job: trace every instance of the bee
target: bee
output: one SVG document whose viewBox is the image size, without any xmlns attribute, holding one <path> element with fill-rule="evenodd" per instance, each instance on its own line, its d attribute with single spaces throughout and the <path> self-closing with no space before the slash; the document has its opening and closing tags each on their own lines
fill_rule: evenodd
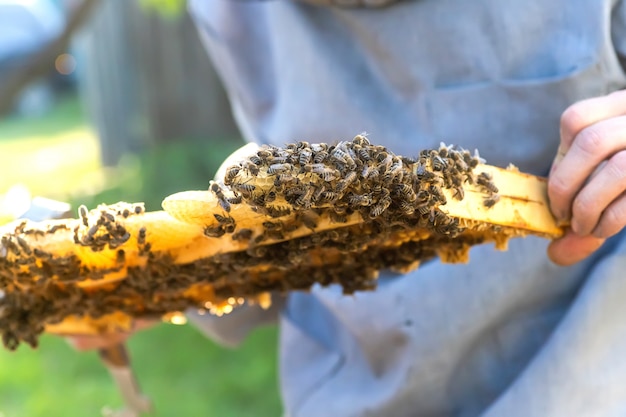
<svg viewBox="0 0 626 417">
<path fill-rule="evenodd" d="M 415 173 L 418 179 L 424 181 L 430 181 L 434 179 L 436 175 L 432 172 L 426 169 L 426 168 L 425 164 L 419 163 L 415 171 Z"/>
<path fill-rule="evenodd" d="M 258 154 L 248 157 L 250 158 L 247 159 L 255 165 L 258 166 L 262 165 L 263 162 L 261 158 Z"/>
<path fill-rule="evenodd" d="M 277 240 L 284 240 L 285 238 L 284 234 L 283 234 L 282 230 L 266 230 L 263 232 L 264 236 L 268 239 Z"/>
<path fill-rule="evenodd" d="M 229 216 L 223 216 L 215 213 L 214 216 L 218 222 L 223 228 L 226 234 L 227 233 L 231 233 L 234 231 L 235 227 L 235 220 L 233 217 Z"/>
<path fill-rule="evenodd" d="M 335 148 L 331 154 L 331 157 L 340 162 L 343 164 L 349 165 L 353 165 L 355 163 L 354 162 L 351 156 L 345 151 L 343 150 L 338 147 L 336 148 Z"/>
<path fill-rule="evenodd" d="M 492 207 L 499 201 L 500 197 L 499 195 L 495 194 L 488 197 L 483 200 L 483 203 L 485 207 L 490 208 Z"/>
<path fill-rule="evenodd" d="M 361 175 L 362 177 L 366 179 L 375 178 L 379 176 L 379 172 L 378 169 L 372 166 L 366 165 L 363 169 Z"/>
<path fill-rule="evenodd" d="M 218 198 L 218 202 L 221 207 L 224 211 L 229 212 L 231 211 L 231 206 L 228 200 L 224 198 Z"/>
<path fill-rule="evenodd" d="M 213 237 L 217 238 L 222 236 L 226 233 L 224 229 L 221 225 L 216 225 L 218 226 L 208 226 L 204 228 L 204 235 L 205 235 L 209 237 Z"/>
<path fill-rule="evenodd" d="M 255 206 L 261 207 L 265 206 L 267 194 L 263 193 L 252 195 L 250 203 Z"/>
<path fill-rule="evenodd" d="M 354 137 L 352 142 L 357 145 L 365 146 L 369 146 L 370 144 L 369 140 L 367 139 L 365 134 L 361 134 Z"/>
<path fill-rule="evenodd" d="M 372 198 L 370 195 L 364 194 L 352 194 L 348 196 L 348 203 L 352 206 L 368 206 L 372 204 Z"/>
<path fill-rule="evenodd" d="M 298 212 L 296 216 L 296 221 L 301 222 L 306 227 L 313 231 L 317 228 L 318 224 L 319 216 L 315 212 L 311 210 L 306 211 Z"/>
<path fill-rule="evenodd" d="M 247 248 L 246 253 L 250 256 L 254 258 L 260 258 L 264 257 L 267 253 L 269 249 L 265 246 L 251 246 Z"/>
<path fill-rule="evenodd" d="M 441 204 L 446 204 L 447 201 L 445 195 L 442 193 L 440 188 L 434 185 L 430 185 L 428 189 L 431 194 L 433 199 L 437 202 Z"/>
<path fill-rule="evenodd" d="M 328 167 L 323 164 L 313 164 L 312 167 L 312 171 L 320 176 L 324 181 L 329 182 L 339 177 L 340 177 L 340 172 L 336 169 Z"/>
<path fill-rule="evenodd" d="M 320 164 L 326 160 L 329 156 L 329 154 L 328 152 L 324 150 L 319 150 L 313 157 L 313 163 L 316 164 Z"/>
<path fill-rule="evenodd" d="M 406 165 L 412 165 L 416 163 L 417 163 L 417 159 L 412 157 L 410 157 L 402 156 L 401 158 L 402 162 Z"/>
<path fill-rule="evenodd" d="M 295 265 L 301 264 L 304 260 L 307 254 L 307 252 L 303 250 L 295 249 L 290 249 L 287 254 L 287 258 L 290 264 Z"/>
<path fill-rule="evenodd" d="M 289 207 L 283 206 L 267 206 L 266 208 L 267 214 L 271 217 L 275 218 L 287 216 L 287 215 L 291 214 L 291 210 Z"/>
<path fill-rule="evenodd" d="M 253 231 L 250 229 L 246 228 L 242 228 L 232 235 L 232 239 L 237 241 L 242 240 L 248 240 L 252 237 Z"/>
<path fill-rule="evenodd" d="M 356 180 L 357 176 L 356 172 L 352 171 L 345 176 L 343 180 L 339 181 L 336 186 L 334 191 L 337 193 L 341 193 L 351 184 Z"/>
<path fill-rule="evenodd" d="M 394 177 L 396 177 L 402 174 L 402 171 L 403 165 L 401 160 L 398 160 L 393 163 L 389 169 L 388 173 L 392 175 Z"/>
<path fill-rule="evenodd" d="M 332 191 L 323 191 L 320 196 L 319 202 L 329 203 L 333 203 L 339 199 L 341 195 L 337 193 Z"/>
<path fill-rule="evenodd" d="M 448 152 L 450 148 L 443 142 L 440 142 L 439 152 L 439 156 L 442 158 L 444 158 L 448 157 Z"/>
<path fill-rule="evenodd" d="M 367 148 L 359 147 L 356 151 L 357 154 L 361 161 L 370 161 L 371 159 L 370 153 L 368 149 Z"/>
<path fill-rule="evenodd" d="M 400 209 L 404 215 L 408 215 L 409 216 L 415 213 L 415 206 L 409 202 L 407 201 L 402 201 L 400 204 Z"/>
<path fill-rule="evenodd" d="M 274 186 L 276 187 L 280 187 L 284 185 L 292 182 L 297 181 L 297 177 L 296 177 L 289 173 L 281 173 L 276 175 L 276 177 L 274 181 Z"/>
<path fill-rule="evenodd" d="M 306 149 L 302 149 L 300 152 L 298 159 L 299 164 L 302 166 L 309 164 L 311 160 L 312 156 L 312 151 L 307 147 Z"/>
<path fill-rule="evenodd" d="M 393 156 L 385 152 L 383 152 L 378 155 L 377 159 L 379 163 L 379 171 L 386 172 L 391 166 L 393 162 Z"/>
<path fill-rule="evenodd" d="M 394 192 L 398 195 L 408 200 L 409 201 L 414 201 L 418 198 L 411 186 L 407 184 L 396 184 L 394 188 Z"/>
<path fill-rule="evenodd" d="M 267 173 L 271 175 L 287 172 L 292 170 L 293 168 L 294 167 L 290 164 L 286 163 L 273 163 L 275 164 L 271 164 L 267 170 Z"/>
<path fill-rule="evenodd" d="M 462 186 L 458 186 L 454 188 L 454 192 L 453 196 L 458 200 L 463 200 L 465 195 L 465 194 L 464 190 Z"/>
<path fill-rule="evenodd" d="M 373 206 L 369 213 L 370 220 L 380 216 L 389 206 L 391 203 L 391 199 L 388 197 L 382 199 L 376 204 Z"/>
<path fill-rule="evenodd" d="M 88 217 L 87 219 L 88 214 L 88 210 L 86 206 L 84 205 L 80 205 L 78 211 L 79 211 L 79 215 L 81 219 L 84 226 L 88 226 Z"/>
<path fill-rule="evenodd" d="M 125 262 L 125 252 L 123 249 L 119 249 L 116 253 L 116 263 L 118 263 L 120 264 Z"/>
<path fill-rule="evenodd" d="M 234 165 L 227 168 L 225 173 L 224 182 L 226 185 L 230 185 L 239 173 L 241 169 L 241 167 L 237 165 Z"/>
<path fill-rule="evenodd" d="M 283 226 L 282 222 L 278 221 L 274 222 L 268 221 L 262 223 L 263 227 L 267 230 L 282 230 Z"/>
<path fill-rule="evenodd" d="M 345 214 L 341 214 L 337 213 L 334 211 L 329 211 L 328 216 L 329 214 L 330 221 L 333 223 L 346 223 L 347 221 L 347 217 Z"/>
<path fill-rule="evenodd" d="M 443 158 L 438 155 L 433 155 L 431 159 L 432 166 L 434 171 L 442 171 L 447 167 L 447 163 L 446 162 Z"/>
<path fill-rule="evenodd" d="M 234 195 L 236 196 L 226 198 L 226 200 L 231 204 L 235 204 L 233 205 L 240 204 L 242 201 L 242 195 L 240 194 Z"/>
<path fill-rule="evenodd" d="M 498 193 L 499 191 L 497 187 L 493 184 L 491 175 L 485 172 L 481 172 L 477 177 L 476 180 L 477 184 L 482 186 L 488 190 L 493 193 Z"/>
<path fill-rule="evenodd" d="M 20 247 L 26 254 L 30 256 L 32 253 L 32 251 L 26 240 L 19 236 L 16 236 L 16 238 L 17 242 Z"/>
<path fill-rule="evenodd" d="M 247 184 L 243 183 L 245 184 L 233 184 L 233 187 L 245 197 L 249 197 L 251 194 L 256 188 L 256 186 L 251 184 Z"/>
<path fill-rule="evenodd" d="M 242 168 L 243 170 L 248 172 L 249 174 L 253 176 L 257 176 L 259 172 L 259 168 L 256 164 L 251 161 L 246 161 L 242 162 Z"/>
<path fill-rule="evenodd" d="M 289 159 L 288 155 L 281 153 L 282 154 L 275 155 L 267 158 L 267 162 L 271 165 L 273 164 L 280 165 L 287 163 Z"/>
<path fill-rule="evenodd" d="M 145 208 L 141 205 L 136 205 L 135 207 L 134 205 L 134 210 L 135 214 L 140 214 L 144 212 L 145 210 Z"/>
<path fill-rule="evenodd" d="M 307 208 L 307 209 L 311 207 L 312 203 L 311 202 L 311 198 L 315 189 L 312 187 L 308 187 L 305 193 L 300 195 L 295 201 L 294 204 L 300 207 Z"/>
</svg>

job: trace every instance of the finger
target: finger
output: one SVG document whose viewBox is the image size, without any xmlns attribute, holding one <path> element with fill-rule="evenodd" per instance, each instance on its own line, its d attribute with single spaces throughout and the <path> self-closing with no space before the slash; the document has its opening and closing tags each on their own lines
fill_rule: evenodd
<svg viewBox="0 0 626 417">
<path fill-rule="evenodd" d="M 582 189 L 575 198 L 572 207 L 572 216 L 571 227 L 576 234 L 583 236 L 592 233 L 598 224 L 603 213 L 611 204 L 615 200 L 620 197 L 626 188 L 626 151 L 620 151 L 610 158 L 606 164 L 603 164 L 602 168 L 592 176 L 588 182 Z M 614 222 L 620 219 L 611 217 L 607 224 L 613 230 Z M 598 237 L 609 237 L 604 235 L 595 235 Z"/>
<path fill-rule="evenodd" d="M 601 238 L 608 238 L 620 232 L 626 225 L 626 195 L 622 194 L 619 198 L 612 202 L 604 211 L 597 226 L 593 232 L 593 236 Z"/>
<path fill-rule="evenodd" d="M 606 119 L 617 117 L 622 115 L 626 115 L 626 91 L 618 91 L 611 94 L 580 101 L 572 105 L 565 110 L 562 115 L 560 124 L 561 132 L 561 138 L 560 149 L 564 155 L 573 143 L 575 137 L 585 128 Z"/>
<path fill-rule="evenodd" d="M 558 165 L 551 173 L 548 185 L 548 193 L 552 210 L 555 216 L 561 220 L 567 219 L 570 215 L 570 208 L 576 194 L 581 188 L 587 179 L 601 162 L 620 150 L 626 149 L 626 116 L 622 116 L 602 121 L 584 129 L 577 136 L 572 145 Z"/>
<path fill-rule="evenodd" d="M 591 235 L 585 236 L 578 236 L 569 230 L 563 237 L 550 243 L 547 252 L 550 259 L 555 263 L 562 266 L 570 266 L 584 259 L 589 256 L 601 247 L 605 240 Z"/>
</svg>

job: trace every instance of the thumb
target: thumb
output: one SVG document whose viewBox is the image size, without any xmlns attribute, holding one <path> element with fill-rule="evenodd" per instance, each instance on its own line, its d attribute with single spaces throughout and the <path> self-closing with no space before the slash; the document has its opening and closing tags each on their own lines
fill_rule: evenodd
<svg viewBox="0 0 626 417">
<path fill-rule="evenodd" d="M 600 248 L 606 239 L 595 237 L 591 235 L 583 236 L 576 235 L 569 228 L 564 236 L 552 242 L 549 246 L 547 252 L 550 259 L 555 263 L 561 266 L 569 266 L 583 260 Z"/>
</svg>

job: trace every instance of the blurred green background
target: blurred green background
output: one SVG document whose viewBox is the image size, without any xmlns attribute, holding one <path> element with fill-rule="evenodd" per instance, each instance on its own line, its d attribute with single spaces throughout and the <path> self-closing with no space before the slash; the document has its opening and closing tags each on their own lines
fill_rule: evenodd
<svg viewBox="0 0 626 417">
<path fill-rule="evenodd" d="M 93 209 L 98 203 L 145 202 L 148 210 L 159 210 L 162 199 L 173 192 L 207 188 L 209 180 L 225 157 L 242 144 L 223 91 L 188 16 L 179 11 L 163 17 L 138 5 L 145 0 L 124 2 L 101 0 L 64 47 L 72 69 L 56 67 L 51 81 L 49 72 L 28 85 L 9 112 L 0 118 L 0 223 L 11 219 L 11 201 L 4 197 L 19 190 L 28 190 L 31 194 L 71 202 L 74 212 L 81 203 Z M 188 325 L 163 324 L 137 334 L 128 342 L 133 364 L 143 391 L 154 401 L 156 416 L 280 416 L 281 408 L 277 385 L 277 330 L 274 326 L 256 330 L 237 350 L 221 348 Z M 59 337 L 44 334 L 39 349 L 22 346 L 13 353 L 0 348 L 0 417 L 74 417 L 99 416 L 103 407 L 121 407 L 122 397 L 95 352 L 78 353 Z M 13 82 L 11 71 L 4 71 L 0 55 L 0 103 L 4 98 L 2 87 Z M 70 21 L 73 9 L 63 2 L 53 1 Z"/>
</svg>

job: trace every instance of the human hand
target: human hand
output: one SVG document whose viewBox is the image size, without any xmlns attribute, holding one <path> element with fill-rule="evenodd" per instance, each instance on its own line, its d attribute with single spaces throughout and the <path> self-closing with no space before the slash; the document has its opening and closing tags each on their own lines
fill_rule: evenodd
<svg viewBox="0 0 626 417">
<path fill-rule="evenodd" d="M 566 109 L 561 118 L 561 142 L 549 176 L 548 193 L 553 214 L 561 221 L 571 220 L 571 226 L 563 237 L 552 242 L 548 249 L 548 254 L 552 261 L 560 265 L 570 265 L 582 260 L 600 248 L 606 239 L 621 231 L 626 225 L 626 91 L 619 91 L 608 95 L 578 102 Z"/>
<path fill-rule="evenodd" d="M 160 322 L 160 320 L 148 319 L 138 319 L 133 321 L 130 330 L 123 332 L 112 332 L 99 335 L 72 335 L 66 336 L 66 339 L 73 348 L 79 351 L 86 351 L 100 349 L 106 349 L 125 342 L 129 338 L 137 332 L 151 327 Z"/>
</svg>

